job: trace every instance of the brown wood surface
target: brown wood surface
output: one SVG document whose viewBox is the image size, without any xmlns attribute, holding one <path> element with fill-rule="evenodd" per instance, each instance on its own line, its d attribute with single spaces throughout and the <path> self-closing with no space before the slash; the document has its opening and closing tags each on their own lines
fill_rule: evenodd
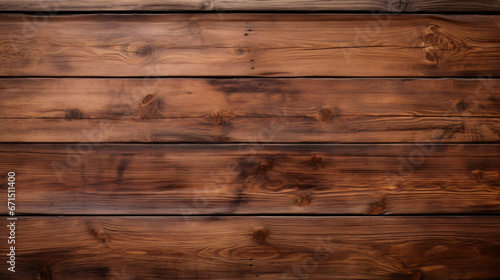
<svg viewBox="0 0 500 280">
<path fill-rule="evenodd" d="M 3 54 L 0 64 L 0 76 L 268 76 L 341 76 L 372 77 L 395 76 L 500 76 L 500 34 L 498 30 L 500 15 L 354 15 L 228 14 L 221 18 L 218 14 L 120 15 L 64 15 L 51 17 L 7 14 L 0 17 L 0 48 Z"/>
<path fill-rule="evenodd" d="M 236 145 L 163 145 L 158 144 L 116 145 L 48 145 L 44 144 L 24 145 L 0 145 L 2 179 L 1 195 L 6 197 L 6 172 L 15 170 L 17 183 L 18 214 L 141 214 L 197 215 L 202 214 L 445 214 L 470 213 L 500 213 L 500 145 L 260 145 L 256 144 Z"/>
<path fill-rule="evenodd" d="M 87 0 L 0 0 L 0 197 L 8 198 L 8 172 L 15 172 L 16 261 L 16 274 L 7 270 L 9 227 L 8 204 L 0 209 L 4 222 L 0 226 L 0 280 L 273 279 L 316 280 L 500 280 L 500 79 L 500 0 L 431 0 Z"/>
<path fill-rule="evenodd" d="M 358 142 L 496 142 L 500 140 L 500 87 L 497 79 L 437 79 L 427 80 L 363 79 L 154 79 L 0 79 L 0 97 L 3 101 L 0 107 L 1 128 L 0 141 L 7 142 L 289 142 L 325 142 L 329 143 Z"/>
<path fill-rule="evenodd" d="M 332 118 L 327 121 L 313 117 L 285 118 L 279 116 L 266 118 L 253 118 L 239 117 L 228 120 L 217 112 L 202 118 L 182 118 L 142 120 L 111 120 L 79 119 L 75 120 L 53 119 L 1 119 L 0 132 L 0 142 L 115 142 L 119 143 L 134 142 L 150 143 L 155 142 L 177 142 L 188 143 L 205 142 L 224 143 L 228 142 L 239 143 L 255 142 L 274 143 L 293 143 L 297 142 L 310 143 L 410 143 L 421 142 L 444 143 L 492 143 L 500 141 L 500 118 L 413 117 L 381 117 L 369 116 L 353 117 L 349 116 Z"/>
<path fill-rule="evenodd" d="M 0 10 L 7 11 L 42 11 L 47 12 L 70 11 L 216 11 L 220 12 L 229 11 L 377 11 L 400 12 L 500 12 L 500 3 L 495 0 L 477 0 L 473 1 L 467 0 L 110 0 L 106 1 L 90 0 L 75 1 L 71 0 L 2 0 L 0 4 Z"/>
<path fill-rule="evenodd" d="M 386 280 L 419 279 L 439 280 L 448 279 L 488 280 L 500 278 L 498 263 L 500 256 L 500 218 L 496 217 L 256 217 L 204 217 L 192 218 L 188 222 L 178 217 L 21 217 L 17 222 L 19 227 L 17 250 L 19 260 L 16 273 L 11 273 L 4 269 L 0 270 L 1 279 L 101 280 L 116 279 L 290 279 L 377 279 Z M 8 234 L 7 227 L 3 226 L 0 231 L 3 237 Z M 3 256 L 7 253 L 4 245 L 0 250 Z"/>
<path fill-rule="evenodd" d="M 0 79 L 0 119 L 132 119 L 137 120 L 179 118 L 202 118 L 219 113 L 229 119 L 236 117 L 314 117 L 322 119 L 344 116 L 396 116 L 429 117 L 488 117 L 495 118 L 500 116 L 500 80 L 487 78 L 481 79 L 281 79 L 274 78 L 246 79 L 180 79 L 176 78 L 94 79 L 67 78 L 63 79 L 44 78 L 12 79 Z"/>
</svg>

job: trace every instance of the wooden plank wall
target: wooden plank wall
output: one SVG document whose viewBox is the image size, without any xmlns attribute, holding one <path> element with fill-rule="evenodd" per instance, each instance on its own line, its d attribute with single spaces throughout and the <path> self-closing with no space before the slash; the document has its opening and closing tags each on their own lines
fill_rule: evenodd
<svg viewBox="0 0 500 280">
<path fill-rule="evenodd" d="M 500 279 L 500 24 L 500 1 L 487 0 L 353 0 L 349 1 L 289 0 L 121 0 L 99 1 L 2 0 L 0 4 L 0 196 L 6 207 L 0 208 L 4 225 L 0 224 L 0 279 L 24 280 L 241 279 L 278 279 L 487 280 Z M 7 220 L 8 172 L 16 172 L 16 272 L 7 271 L 10 233 Z"/>
</svg>

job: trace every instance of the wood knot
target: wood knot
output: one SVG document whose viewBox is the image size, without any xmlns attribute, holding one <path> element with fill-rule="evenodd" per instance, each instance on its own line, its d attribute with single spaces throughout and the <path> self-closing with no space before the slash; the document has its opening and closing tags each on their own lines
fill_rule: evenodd
<svg viewBox="0 0 500 280">
<path fill-rule="evenodd" d="M 140 104 L 141 107 L 145 107 L 151 103 L 151 102 L 155 100 L 157 95 L 153 92 L 154 93 L 150 93 L 144 96 L 141 101 Z"/>
<path fill-rule="evenodd" d="M 474 179 L 479 183 L 483 180 L 483 176 L 484 174 L 482 170 L 477 169 L 472 172 L 472 174 Z"/>
<path fill-rule="evenodd" d="M 241 48 L 235 48 L 237 49 L 233 49 L 233 54 L 239 56 L 245 54 L 247 51 L 245 49 Z"/>
<path fill-rule="evenodd" d="M 202 1 L 200 4 L 200 10 L 205 11 L 210 11 L 214 10 L 214 4 L 213 2 L 215 1 L 209 0 L 205 0 L 207 1 Z"/>
<path fill-rule="evenodd" d="M 298 195 L 295 200 L 296 205 L 300 206 L 298 207 L 303 207 L 307 206 L 311 204 L 311 198 L 309 194 L 301 193 L 303 194 Z"/>
<path fill-rule="evenodd" d="M 369 215 L 381 215 L 386 213 L 385 209 L 386 207 L 385 197 L 383 195 L 381 198 L 377 200 L 367 212 L 366 214 Z"/>
<path fill-rule="evenodd" d="M 97 230 L 91 227 L 90 226 L 89 231 L 90 235 L 94 237 L 100 244 L 104 244 L 108 242 L 109 240 L 109 236 L 102 230 Z"/>
<path fill-rule="evenodd" d="M 163 98 L 159 96 L 154 92 L 147 94 L 140 99 L 139 104 L 139 111 L 138 115 L 133 118 L 137 120 L 148 119 L 161 118 L 163 117 L 163 113 L 166 109 L 166 104 Z"/>
<path fill-rule="evenodd" d="M 439 46 L 444 43 L 445 38 L 442 33 L 440 27 L 436 25 L 429 25 L 424 32 L 422 39 L 421 47 Z"/>
<path fill-rule="evenodd" d="M 313 155 L 310 160 L 305 163 L 306 165 L 307 166 L 313 169 L 324 168 L 326 166 L 321 156 Z"/>
<path fill-rule="evenodd" d="M 69 120 L 74 119 L 82 119 L 83 115 L 83 112 L 81 110 L 77 109 L 67 109 L 65 113 L 65 119 Z"/>
<path fill-rule="evenodd" d="M 459 133 L 463 133 L 465 130 L 465 125 L 462 123 L 458 124 L 450 125 L 442 129 L 436 130 L 436 133 L 441 135 L 437 135 L 435 138 L 438 140 L 447 139 L 452 139 L 455 134 Z"/>
<path fill-rule="evenodd" d="M 321 122 L 326 122 L 330 121 L 333 117 L 337 116 L 336 110 L 334 108 L 326 107 L 321 107 L 315 115 L 315 119 Z"/>
<path fill-rule="evenodd" d="M 19 48 L 15 47 L 14 44 L 10 44 L 8 43 L 6 44 L 0 45 L 0 52 L 5 56 L 10 58 L 15 59 L 22 54 Z"/>
<path fill-rule="evenodd" d="M 257 174 L 259 176 L 265 175 L 266 173 L 272 169 L 272 168 L 271 164 L 267 161 L 264 161 L 260 163 L 258 167 Z"/>
<path fill-rule="evenodd" d="M 213 125 L 221 126 L 226 125 L 229 120 L 231 116 L 228 114 L 224 112 L 220 111 L 213 111 L 208 117 L 209 123 L 211 123 Z"/>
<path fill-rule="evenodd" d="M 457 40 L 454 35 L 441 28 L 438 25 L 432 24 L 427 26 L 423 33 L 419 46 L 422 48 L 424 56 L 425 61 L 431 64 L 438 64 L 444 59 L 448 59 L 460 55 L 461 49 L 464 45 L 463 40 Z"/>
<path fill-rule="evenodd" d="M 410 280 L 418 280 L 422 279 L 422 274 L 419 272 L 418 272 L 414 274 L 410 277 Z"/>
<path fill-rule="evenodd" d="M 404 12 L 409 10 L 409 5 L 410 7 L 411 1 L 409 0 L 389 0 L 388 3 L 388 9 L 390 12 L 394 12 L 399 13 Z"/>
<path fill-rule="evenodd" d="M 457 112 L 460 113 L 462 113 L 466 111 L 470 108 L 470 105 L 467 103 L 463 101 L 462 101 L 458 103 L 457 103 L 455 107 Z"/>
<path fill-rule="evenodd" d="M 253 242 L 258 245 L 262 245 L 266 244 L 266 241 L 269 235 L 269 232 L 263 227 L 259 227 L 253 230 L 252 236 Z"/>
<path fill-rule="evenodd" d="M 153 52 L 154 52 L 154 48 L 151 44 L 143 42 L 134 42 L 129 45 L 127 49 L 127 52 L 135 54 L 135 56 L 142 59 L 143 58 L 152 56 Z"/>
<path fill-rule="evenodd" d="M 228 137 L 224 136 L 221 136 L 217 138 L 217 141 L 223 143 L 227 143 L 229 141 Z"/>
<path fill-rule="evenodd" d="M 38 275 L 38 280 L 52 280 L 52 273 L 50 269 L 48 267 L 44 266 L 39 272 Z"/>
</svg>

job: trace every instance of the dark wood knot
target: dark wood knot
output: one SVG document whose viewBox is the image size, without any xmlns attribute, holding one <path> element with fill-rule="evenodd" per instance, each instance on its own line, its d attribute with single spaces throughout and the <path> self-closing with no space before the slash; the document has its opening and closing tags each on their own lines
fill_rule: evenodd
<svg viewBox="0 0 500 280">
<path fill-rule="evenodd" d="M 208 119 L 209 123 L 219 126 L 223 126 L 227 124 L 231 117 L 230 114 L 227 113 L 222 111 L 215 111 L 210 114 L 209 113 Z"/>
<path fill-rule="evenodd" d="M 366 213 L 368 215 L 381 215 L 386 213 L 385 207 L 386 209 L 386 203 L 385 198 L 386 197 L 382 196 L 374 203 Z"/>
<path fill-rule="evenodd" d="M 424 60 L 428 63 L 438 65 L 443 59 L 450 59 L 459 55 L 465 45 L 465 40 L 461 40 L 456 34 L 453 34 L 437 25 L 433 24 L 427 26 L 422 35 L 420 44 L 419 45 L 422 49 L 424 56 Z"/>
<path fill-rule="evenodd" d="M 135 56 L 142 59 L 147 57 L 151 57 L 154 51 L 154 47 L 151 44 L 143 42 L 134 42 L 129 45 L 127 49 L 127 52 L 135 54 Z"/>
<path fill-rule="evenodd" d="M 225 136 L 219 136 L 218 138 L 217 136 L 217 141 L 223 143 L 227 143 L 229 140 L 229 138 Z"/>
<path fill-rule="evenodd" d="M 147 94 L 140 99 L 139 104 L 139 110 L 138 114 L 133 118 L 136 120 L 162 118 L 166 109 L 166 104 L 163 97 L 158 96 L 155 92 Z"/>
<path fill-rule="evenodd" d="M 82 119 L 83 117 L 83 112 L 81 110 L 77 109 L 67 109 L 65 113 L 65 119 L 69 120 L 74 119 Z"/>
<path fill-rule="evenodd" d="M 455 107 L 458 113 L 462 113 L 466 111 L 470 108 L 470 105 L 467 103 L 463 101 L 462 101 L 458 103 L 457 103 Z"/>
<path fill-rule="evenodd" d="M 330 107 L 321 107 L 315 115 L 315 119 L 321 122 L 326 122 L 330 121 L 333 117 L 337 116 L 337 114 L 335 109 Z"/>
<path fill-rule="evenodd" d="M 140 104 L 141 107 L 145 107 L 147 106 L 156 99 L 156 93 L 152 92 L 154 93 L 150 93 L 144 96 L 141 101 Z"/>
<path fill-rule="evenodd" d="M 300 207 L 304 207 L 310 205 L 312 200 L 309 194 L 303 193 L 297 196 L 295 200 L 296 205 Z"/>
<path fill-rule="evenodd" d="M 39 271 L 38 280 L 52 280 L 52 273 L 50 269 L 47 267 L 45 266 Z"/>
<path fill-rule="evenodd" d="M 258 245 L 262 245 L 266 244 L 267 239 L 269 235 L 269 232 L 263 227 L 257 227 L 259 228 L 255 228 L 252 234 L 252 239 L 254 243 Z"/>
<path fill-rule="evenodd" d="M 306 162 L 306 166 L 307 166 L 313 169 L 324 168 L 325 168 L 326 165 L 325 164 L 322 157 L 321 156 L 313 155 L 310 160 Z"/>
<path fill-rule="evenodd" d="M 235 55 L 239 55 L 237 56 L 245 54 L 248 51 L 242 48 L 235 48 L 234 50 L 233 48 L 233 54 Z"/>
<path fill-rule="evenodd" d="M 389 0 L 388 3 L 388 10 L 391 12 L 400 13 L 408 11 L 410 6 L 411 2 L 410 0 Z"/>
<path fill-rule="evenodd" d="M 479 183 L 483 180 L 483 176 L 484 174 L 482 170 L 477 169 L 472 171 L 473 178 Z"/>
<path fill-rule="evenodd" d="M 271 164 L 267 161 L 264 161 L 259 164 L 257 174 L 259 176 L 265 175 L 266 173 L 272 169 L 272 168 Z"/>
<path fill-rule="evenodd" d="M 100 244 L 104 244 L 108 242 L 109 241 L 109 237 L 104 230 L 98 230 L 92 227 L 89 227 L 88 232 L 89 230 L 90 235 L 97 240 Z"/>
<path fill-rule="evenodd" d="M 422 276 L 423 275 L 419 272 L 418 272 L 414 274 L 410 277 L 410 280 L 418 280 L 423 279 Z"/>
</svg>

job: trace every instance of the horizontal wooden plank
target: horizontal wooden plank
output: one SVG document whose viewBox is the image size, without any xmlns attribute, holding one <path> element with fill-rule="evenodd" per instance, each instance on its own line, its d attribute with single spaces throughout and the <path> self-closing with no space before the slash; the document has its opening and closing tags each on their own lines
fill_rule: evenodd
<svg viewBox="0 0 500 280">
<path fill-rule="evenodd" d="M 292 79 L 166 79 L 162 78 L 130 79 L 79 79 L 22 78 L 18 79 L 0 79 L 0 119 L 135 119 L 202 118 L 218 112 L 228 118 L 239 117 L 316 117 L 331 110 L 332 118 L 343 116 L 399 116 L 430 117 L 500 117 L 500 79 L 494 79 Z"/>
<path fill-rule="evenodd" d="M 422 80 L 372 79 L 0 79 L 0 109 L 1 127 L 0 141 L 7 142 L 327 142 L 332 143 L 355 142 L 500 142 L 500 82 L 496 79 L 444 79 Z"/>
<path fill-rule="evenodd" d="M 366 116 L 357 117 L 349 116 L 332 118 L 330 110 L 315 117 L 262 117 L 244 117 L 228 118 L 222 113 L 214 113 L 202 118 L 147 119 L 139 121 L 135 120 L 79 119 L 74 120 L 54 119 L 3 119 L 0 123 L 0 142 L 72 142 L 76 143 L 87 142 L 93 143 L 102 142 L 127 143 L 125 142 L 160 143 L 171 142 L 194 143 L 198 142 L 245 143 L 263 142 L 268 143 L 294 143 L 298 142 L 321 143 L 409 143 L 422 142 L 445 143 L 492 143 L 500 141 L 500 118 L 481 118 L 473 117 L 467 118 L 445 117 L 388 117 Z"/>
<path fill-rule="evenodd" d="M 216 11 L 220 12 L 229 11 L 379 11 L 402 12 L 500 12 L 500 5 L 498 1 L 486 0 L 469 1 L 465 0 L 410 0 L 401 1 L 389 0 L 336 0 L 332 1 L 316 0 L 201 0 L 113 0 L 106 1 L 88 0 L 75 1 L 66 0 L 2 0 L 0 4 L 0 9 L 4 11 L 45 11 L 49 12 L 68 11 Z"/>
<path fill-rule="evenodd" d="M 497 30 L 500 23 L 500 16 L 494 15 L 349 15 L 227 14 L 222 18 L 216 14 L 120 15 L 65 15 L 49 17 L 7 14 L 0 17 L 0 47 L 4 54 L 0 62 L 0 76 L 9 76 L 334 76 L 373 77 L 394 76 L 402 77 L 415 76 L 500 76 L 500 34 Z"/>
<path fill-rule="evenodd" d="M 247 217 L 213 217 L 193 218 L 187 223 L 180 217 L 21 217 L 16 223 L 16 273 L 8 272 L 4 262 L 0 275 L 3 279 L 20 280 L 29 279 L 74 280 L 141 279 L 369 279 L 391 280 L 410 279 L 462 279 L 485 280 L 498 279 L 500 275 L 498 264 L 500 257 L 500 218 L 496 217 Z M 0 232 L 4 237 L 9 234 L 7 227 L 1 226 Z M 0 252 L 4 256 L 8 253 L 7 246 L 2 246 Z"/>
<path fill-rule="evenodd" d="M 128 79 L 0 79 L 2 103 L 0 107 L 0 118 L 9 118 L 0 124 L 5 132 L 0 137 L 3 142 L 55 142 L 106 141 L 117 142 L 220 141 L 241 142 L 250 141 L 289 142 L 300 141 L 321 142 L 420 141 L 479 142 L 498 141 L 497 119 L 477 119 L 469 116 L 499 116 L 498 95 L 498 80 L 381 80 L 275 79 L 234 79 L 229 80 L 199 79 L 158 79 L 152 80 Z M 100 131 L 99 140 L 89 138 L 85 131 Z M 436 116 L 424 119 L 420 116 Z"/>
<path fill-rule="evenodd" d="M 412 214 L 500 213 L 500 145 L 311 145 L 262 145 L 256 144 L 226 145 L 148 145 L 140 144 L 124 145 L 94 144 L 90 145 L 0 144 L 1 195 L 7 196 L 7 172 L 16 172 L 18 213 L 29 214 L 174 214 L 187 216 L 201 214 Z"/>
</svg>

